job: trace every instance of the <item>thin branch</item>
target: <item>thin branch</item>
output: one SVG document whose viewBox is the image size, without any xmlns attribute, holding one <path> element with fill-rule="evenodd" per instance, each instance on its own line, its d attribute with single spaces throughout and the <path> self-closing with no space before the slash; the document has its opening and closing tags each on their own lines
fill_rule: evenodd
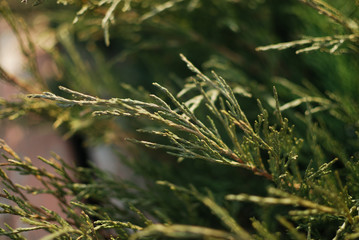
<svg viewBox="0 0 359 240">
<path fill-rule="evenodd" d="M 39 88 L 33 86 L 28 84 L 24 83 L 25 82 L 18 79 L 18 78 L 12 75 L 7 72 L 0 66 L 0 78 L 6 82 L 14 86 L 19 88 L 23 91 L 27 92 L 28 93 L 34 93 L 39 92 Z"/>
</svg>

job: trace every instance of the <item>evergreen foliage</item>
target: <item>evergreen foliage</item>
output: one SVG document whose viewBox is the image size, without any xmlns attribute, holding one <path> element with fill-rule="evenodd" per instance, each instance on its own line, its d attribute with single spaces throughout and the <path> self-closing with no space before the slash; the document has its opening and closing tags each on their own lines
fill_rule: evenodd
<svg viewBox="0 0 359 240">
<path fill-rule="evenodd" d="M 15 228 L 6 224 L 0 231 L 0 235 L 13 239 L 26 239 L 22 233 L 42 229 L 48 233 L 42 240 L 59 239 L 355 239 L 359 237 L 359 185 L 359 87 L 358 46 L 359 40 L 358 1 L 302 0 L 297 1 L 257 0 L 160 0 L 149 1 L 129 0 L 75 1 L 60 0 L 56 3 L 42 0 L 27 3 L 1 2 L 0 13 L 16 35 L 26 62 L 26 70 L 31 76 L 25 80 L 7 73 L 0 65 L 0 79 L 18 87 L 24 93 L 14 101 L 0 99 L 0 118 L 24 123 L 34 115 L 52 123 L 66 138 L 76 135 L 84 136 L 88 147 L 106 143 L 114 149 L 126 149 L 126 154 L 119 154 L 119 161 L 123 161 L 145 182 L 143 186 L 105 172 L 93 164 L 72 167 L 55 154 L 49 159 L 38 157 L 54 171 L 49 171 L 35 166 L 29 158 L 22 158 L 1 139 L 2 158 L 0 175 L 4 189 L 1 194 L 0 213 L 17 216 L 29 227 Z M 39 45 L 32 38 L 31 31 L 37 27 L 35 19 L 40 15 L 49 22 L 43 32 L 53 44 L 43 47 L 56 72 L 48 77 L 42 75 L 37 59 Z M 51 194 L 58 200 L 63 215 L 28 201 L 27 194 Z M 7 176 L 8 171 L 34 176 L 41 182 L 42 188 L 19 185 Z"/>
</svg>

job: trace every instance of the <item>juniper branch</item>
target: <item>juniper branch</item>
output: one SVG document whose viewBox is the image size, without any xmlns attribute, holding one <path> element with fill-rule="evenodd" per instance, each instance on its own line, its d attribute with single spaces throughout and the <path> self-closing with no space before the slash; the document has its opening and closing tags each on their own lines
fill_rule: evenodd
<svg viewBox="0 0 359 240">
<path fill-rule="evenodd" d="M 177 186 L 171 183 L 164 181 L 157 181 L 157 184 L 168 186 L 171 190 L 183 192 L 187 194 L 189 194 L 193 196 L 203 203 L 206 206 L 213 212 L 213 214 L 220 218 L 226 226 L 227 228 L 234 232 L 236 236 L 240 239 L 252 239 L 252 236 L 243 228 L 239 225 L 237 223 L 230 215 L 227 210 L 220 206 L 216 203 L 214 201 L 211 197 L 200 194 L 193 186 L 191 190 L 181 187 Z"/>
<path fill-rule="evenodd" d="M 256 51 L 280 50 L 282 50 L 299 46 L 310 45 L 315 48 L 298 50 L 296 53 L 306 52 L 305 51 L 318 49 L 322 47 L 326 47 L 331 46 L 331 47 L 338 46 L 338 44 L 341 44 L 346 41 L 356 42 L 358 39 L 358 34 L 350 34 L 348 35 L 336 35 L 332 36 L 316 37 L 308 37 L 304 39 L 287 42 L 279 43 L 266 46 L 261 46 L 256 48 Z M 337 47 L 333 49 L 335 50 L 331 50 L 333 53 L 337 48 Z"/>
<path fill-rule="evenodd" d="M 296 196 L 290 195 L 281 198 L 265 197 L 253 196 L 245 194 L 240 194 L 238 195 L 227 195 L 226 198 L 227 200 L 242 201 L 247 201 L 254 202 L 258 204 L 264 204 L 264 205 L 268 204 L 289 205 L 296 206 L 300 206 L 308 208 L 317 210 L 318 212 L 327 213 L 335 215 L 341 215 L 336 209 L 326 206 L 317 204 L 305 199 L 300 198 Z"/>
<path fill-rule="evenodd" d="M 172 238 L 178 238 L 182 239 L 187 238 L 201 238 L 222 239 L 228 240 L 243 239 L 249 239 L 247 238 L 240 238 L 236 237 L 232 234 L 224 231 L 203 227 L 198 226 L 182 225 L 174 224 L 176 225 L 168 225 L 156 224 L 150 226 L 142 231 L 131 235 L 130 240 L 140 239 L 144 238 L 145 239 L 148 237 L 161 235 Z M 248 238 L 251 239 L 253 238 Z"/>
<path fill-rule="evenodd" d="M 301 2 L 311 7 L 316 10 L 320 13 L 325 15 L 346 28 L 353 33 L 358 33 L 359 28 L 358 24 L 354 21 L 343 16 L 338 10 L 331 6 L 327 3 L 321 0 L 298 0 Z"/>
</svg>

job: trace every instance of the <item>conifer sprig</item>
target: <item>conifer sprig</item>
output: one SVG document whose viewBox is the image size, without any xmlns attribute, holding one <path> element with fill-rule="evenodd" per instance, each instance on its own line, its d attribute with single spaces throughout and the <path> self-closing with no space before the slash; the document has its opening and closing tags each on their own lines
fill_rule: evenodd
<svg viewBox="0 0 359 240">
<path fill-rule="evenodd" d="M 94 195 L 94 190 L 96 190 L 96 195 L 100 194 L 99 188 L 103 190 L 108 197 L 118 197 L 115 195 L 109 196 L 107 191 L 119 190 L 120 186 L 112 188 L 114 184 L 108 183 L 103 175 L 101 180 L 95 183 L 81 184 L 74 180 L 75 176 L 84 175 L 81 169 L 76 169 L 68 165 L 57 155 L 53 153 L 53 158 L 49 159 L 39 157 L 50 169 L 36 167 L 29 158 L 22 159 L 2 140 L 0 140 L 0 149 L 4 158 L 8 162 L 0 164 L 0 167 L 7 169 L 0 169 L 0 178 L 4 187 L 3 191 L 0 195 L 0 198 L 7 201 L 0 203 L 0 214 L 8 214 L 19 217 L 23 223 L 29 225 L 29 227 L 21 227 L 14 229 L 5 223 L 5 228 L 0 228 L 0 236 L 7 236 L 12 239 L 26 239 L 20 234 L 26 232 L 35 231 L 41 229 L 50 233 L 42 239 L 103 239 L 99 236 L 109 229 L 118 233 L 112 233 L 112 236 L 121 236 L 128 239 L 128 230 L 137 231 L 143 228 L 131 223 L 111 220 L 112 215 L 118 210 L 114 204 L 109 213 L 105 205 L 112 205 L 109 200 L 102 206 L 96 206 L 83 202 Z M 47 208 L 38 206 L 30 201 L 26 194 L 40 195 L 43 194 L 48 194 L 52 195 L 59 205 L 63 212 L 62 215 Z M 25 186 L 16 183 L 7 175 L 6 171 L 15 171 L 23 175 L 30 175 L 35 177 L 42 185 L 41 187 Z M 90 176 L 95 177 L 96 170 L 92 171 Z M 149 223 L 150 221 L 142 215 L 142 218 Z M 135 213 L 140 214 L 139 209 Z M 123 188 L 127 189 L 130 187 L 126 186 Z M 95 222 L 93 218 L 99 219 Z"/>
<path fill-rule="evenodd" d="M 338 34 L 330 36 L 316 37 L 307 37 L 303 39 L 288 42 L 284 42 L 276 44 L 272 44 L 267 46 L 261 46 L 256 48 L 257 51 L 277 50 L 281 50 L 296 47 L 300 47 L 300 49 L 296 51 L 297 54 L 301 53 L 305 53 L 318 50 L 329 52 L 331 54 L 339 52 L 339 50 L 344 44 L 348 42 L 354 44 L 358 44 L 359 34 L 359 26 L 357 22 L 353 19 L 347 17 L 337 9 L 332 6 L 326 2 L 321 0 L 298 0 L 316 10 L 319 14 L 323 14 L 343 27 L 348 33 L 343 35 Z"/>
<path fill-rule="evenodd" d="M 190 109 L 186 104 L 180 101 L 164 87 L 156 83 L 153 84 L 162 91 L 174 107 L 172 107 L 156 95 L 151 95 L 153 102 L 145 102 L 137 100 L 114 98 L 106 100 L 84 94 L 62 87 L 60 89 L 73 95 L 74 99 L 70 99 L 58 96 L 52 93 L 34 94 L 28 97 L 46 99 L 55 101 L 62 106 L 73 106 L 77 105 L 84 106 L 101 107 L 101 109 L 94 111 L 93 115 L 97 116 L 110 115 L 149 119 L 158 122 L 165 127 L 162 131 L 145 130 L 149 133 L 162 136 L 169 139 L 172 144 L 162 144 L 148 141 L 130 140 L 152 148 L 162 148 L 181 159 L 201 159 L 213 162 L 250 169 L 254 174 L 273 180 L 284 173 L 292 160 L 296 158 L 296 153 L 298 149 L 294 147 L 289 153 L 291 157 L 288 161 L 281 161 L 281 153 L 290 140 L 296 146 L 301 142 L 291 136 L 291 130 L 286 119 L 280 118 L 280 128 L 279 132 L 274 126 L 269 125 L 265 110 L 261 107 L 263 112 L 255 128 L 251 126 L 232 89 L 223 78 L 212 72 L 214 80 L 206 76 L 181 54 L 181 57 L 192 72 L 196 73 L 196 78 L 192 78 L 203 98 L 196 98 L 195 105 L 204 104 L 209 111 L 207 118 L 210 124 L 206 124 L 196 116 L 195 108 Z M 270 156 L 269 161 L 270 173 L 264 166 L 261 156 L 251 153 L 260 149 L 267 150 Z M 231 140 L 231 144 L 225 142 L 224 136 L 218 133 L 218 124 L 222 125 Z M 220 94 L 214 98 L 209 97 L 208 93 L 214 89 Z M 280 116 L 280 109 L 277 103 L 277 112 Z"/>
</svg>

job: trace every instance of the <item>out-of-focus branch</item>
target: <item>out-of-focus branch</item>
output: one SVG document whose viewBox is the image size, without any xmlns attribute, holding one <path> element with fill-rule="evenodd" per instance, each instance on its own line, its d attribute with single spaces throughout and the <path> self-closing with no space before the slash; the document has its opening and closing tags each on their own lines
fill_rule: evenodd
<svg viewBox="0 0 359 240">
<path fill-rule="evenodd" d="M 359 31 L 359 27 L 357 23 L 351 19 L 348 18 L 343 15 L 336 9 L 325 2 L 320 0 L 298 0 L 318 11 L 319 13 L 324 15 L 330 18 L 336 22 L 343 26 L 351 32 L 354 33 L 358 33 Z"/>
<path fill-rule="evenodd" d="M 12 75 L 7 72 L 0 66 L 0 79 L 3 80 L 8 83 L 19 88 L 23 91 L 24 91 L 28 93 L 35 93 L 40 91 L 40 89 L 38 87 L 29 85 L 30 84 L 23 83 L 25 82 L 18 79 L 18 78 Z"/>
</svg>

